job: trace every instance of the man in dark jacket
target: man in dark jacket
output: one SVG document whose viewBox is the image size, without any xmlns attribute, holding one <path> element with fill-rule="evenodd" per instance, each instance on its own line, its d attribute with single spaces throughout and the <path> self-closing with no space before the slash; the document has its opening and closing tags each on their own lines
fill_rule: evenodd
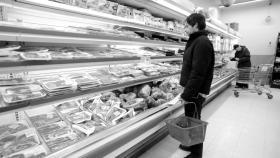
<svg viewBox="0 0 280 158">
<path fill-rule="evenodd" d="M 239 82 L 236 82 L 236 88 L 248 88 L 248 83 L 240 83 L 240 81 L 248 82 L 249 80 L 250 70 L 251 64 L 250 57 L 250 53 L 248 49 L 244 46 L 238 45 L 237 44 L 233 46 L 233 49 L 236 50 L 235 57 L 230 60 L 232 61 L 236 61 L 238 62 L 237 67 L 239 71 L 238 72 L 238 78 Z"/>
<path fill-rule="evenodd" d="M 201 118 L 201 113 L 202 105 L 205 100 L 207 94 L 209 94 L 212 81 L 213 78 L 214 62 L 215 59 L 213 46 L 211 42 L 207 37 L 208 33 L 205 29 L 206 25 L 205 18 L 203 15 L 196 13 L 192 13 L 186 20 L 186 31 L 189 35 L 189 39 L 186 46 L 183 58 L 183 64 L 181 74 L 180 85 L 184 86 L 184 90 L 181 96 L 181 98 L 185 104 L 184 106 L 185 110 L 185 115 L 189 117 Z M 203 143 L 199 144 L 188 147 L 181 145 L 180 146 L 181 149 L 192 152 L 186 158 L 202 158 L 203 147 Z"/>
</svg>

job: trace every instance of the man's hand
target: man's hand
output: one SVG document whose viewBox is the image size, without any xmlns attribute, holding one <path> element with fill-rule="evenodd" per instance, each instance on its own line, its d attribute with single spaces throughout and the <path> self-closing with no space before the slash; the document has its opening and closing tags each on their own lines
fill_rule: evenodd
<svg viewBox="0 0 280 158">
<path fill-rule="evenodd" d="M 184 99 L 180 97 L 178 102 L 182 104 L 185 104 L 186 102 Z"/>
<path fill-rule="evenodd" d="M 241 60 L 239 58 L 235 58 L 236 62 L 237 61 Z"/>
</svg>

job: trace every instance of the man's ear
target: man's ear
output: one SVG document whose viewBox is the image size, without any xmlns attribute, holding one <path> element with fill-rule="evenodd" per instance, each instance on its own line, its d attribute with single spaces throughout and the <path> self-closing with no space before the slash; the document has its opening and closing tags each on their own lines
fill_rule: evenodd
<svg viewBox="0 0 280 158">
<path fill-rule="evenodd" d="M 193 27 L 198 30 L 200 30 L 198 28 L 198 24 L 196 23 Z"/>
</svg>

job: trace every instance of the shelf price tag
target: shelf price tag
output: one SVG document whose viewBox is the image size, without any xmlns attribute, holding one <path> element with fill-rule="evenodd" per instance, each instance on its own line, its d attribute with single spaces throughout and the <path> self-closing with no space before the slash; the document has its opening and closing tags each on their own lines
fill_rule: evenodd
<svg viewBox="0 0 280 158">
<path fill-rule="evenodd" d="M 23 77 L 23 79 L 27 77 L 28 76 L 28 72 L 22 72 L 18 73 L 14 73 L 0 74 L 0 80 L 4 80 L 17 79 L 22 79 Z"/>
<path fill-rule="evenodd" d="M 150 64 L 151 62 L 151 58 L 148 56 L 142 56 L 141 58 L 141 62 L 146 64 Z"/>
</svg>

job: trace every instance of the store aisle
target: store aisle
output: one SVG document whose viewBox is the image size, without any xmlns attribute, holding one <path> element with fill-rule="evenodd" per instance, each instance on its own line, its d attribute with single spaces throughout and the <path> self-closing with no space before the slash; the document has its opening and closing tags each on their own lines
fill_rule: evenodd
<svg viewBox="0 0 280 158">
<path fill-rule="evenodd" d="M 259 96 L 256 94 L 240 94 L 240 98 L 235 98 L 231 87 L 223 93 L 207 105 L 203 110 L 202 115 L 202 119 L 208 121 L 209 125 L 207 129 L 207 133 L 204 145 L 204 158 L 279 158 L 280 152 L 279 148 L 280 144 L 279 134 L 280 132 L 280 89 L 272 89 L 274 97 L 272 100 L 268 100 L 265 95 Z M 168 136 L 140 157 L 141 158 L 183 158 L 187 153 L 178 149 L 179 142 L 173 139 L 169 136 Z"/>
</svg>

